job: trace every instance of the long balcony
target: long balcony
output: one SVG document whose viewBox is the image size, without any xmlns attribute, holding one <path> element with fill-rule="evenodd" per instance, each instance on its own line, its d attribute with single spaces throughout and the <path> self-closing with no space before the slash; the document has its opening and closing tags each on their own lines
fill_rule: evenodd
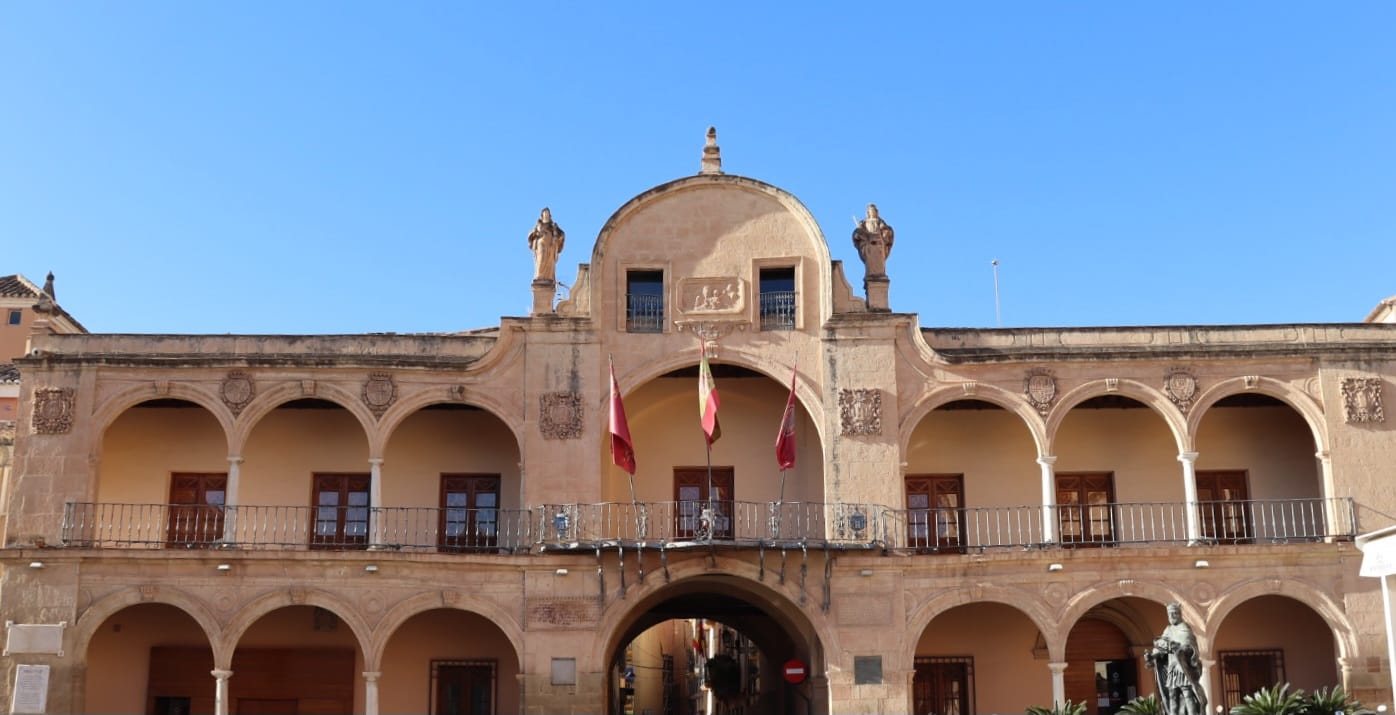
<svg viewBox="0 0 1396 715">
<path fill-rule="evenodd" d="M 524 553 L 587 550 L 615 546 L 675 549 L 696 547 L 858 549 L 923 553 L 963 553 L 1010 549 L 1109 547 L 1185 544 L 1275 544 L 1350 539 L 1359 532 L 1357 505 L 1349 498 L 1202 502 L 1190 506 L 1180 502 L 1124 503 L 1060 506 L 1008 506 L 902 510 L 877 505 L 724 501 L 545 505 L 519 510 L 410 507 L 213 506 L 68 502 L 62 527 L 63 545 L 72 548 L 356 550 L 363 549 L 445 553 Z"/>
</svg>

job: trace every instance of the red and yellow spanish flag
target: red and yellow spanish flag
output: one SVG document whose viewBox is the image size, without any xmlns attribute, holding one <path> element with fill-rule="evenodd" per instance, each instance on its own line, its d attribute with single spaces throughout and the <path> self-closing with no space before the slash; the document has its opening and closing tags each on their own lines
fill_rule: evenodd
<svg viewBox="0 0 1396 715">
<path fill-rule="evenodd" d="M 614 373 L 613 360 L 610 365 L 610 386 L 609 429 L 611 436 L 611 450 L 614 463 L 633 476 L 637 468 L 635 456 L 617 380 Z"/>
<path fill-rule="evenodd" d="M 705 353 L 703 353 L 700 361 L 699 384 L 699 403 L 700 423 L 709 447 L 721 437 L 721 431 L 717 415 L 720 402 L 717 391 Z"/>
<path fill-rule="evenodd" d="M 796 447 L 795 438 L 795 383 L 796 373 L 792 368 L 791 390 L 783 414 L 777 439 L 775 445 L 776 456 L 780 469 L 784 470 L 792 468 L 795 464 Z"/>
</svg>

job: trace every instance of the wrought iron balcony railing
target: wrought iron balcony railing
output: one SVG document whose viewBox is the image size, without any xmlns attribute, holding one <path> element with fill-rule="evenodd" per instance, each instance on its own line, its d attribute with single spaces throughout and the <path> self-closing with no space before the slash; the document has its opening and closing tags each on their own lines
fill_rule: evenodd
<svg viewBox="0 0 1396 715">
<path fill-rule="evenodd" d="M 664 299 L 662 295 L 639 294 L 627 294 L 627 332 L 636 333 L 663 333 L 664 317 Z"/>
<path fill-rule="evenodd" d="M 121 548 L 349 550 L 372 549 L 449 553 L 505 553 L 590 549 L 613 545 L 676 549 L 698 546 L 797 548 L 877 549 L 929 553 L 959 553 L 995 549 L 1143 545 L 1284 543 L 1347 539 L 1358 534 L 1356 506 L 1351 499 L 1299 499 L 1202 502 L 1193 505 L 1171 502 L 976 507 L 910 510 L 863 504 L 717 501 L 543 505 L 526 509 L 474 509 L 417 507 L 225 506 L 68 502 L 62 526 L 63 544 L 70 547 Z"/>
<path fill-rule="evenodd" d="M 759 300 L 760 329 L 764 331 L 779 330 L 794 330 L 796 325 L 796 291 L 762 291 Z"/>
</svg>

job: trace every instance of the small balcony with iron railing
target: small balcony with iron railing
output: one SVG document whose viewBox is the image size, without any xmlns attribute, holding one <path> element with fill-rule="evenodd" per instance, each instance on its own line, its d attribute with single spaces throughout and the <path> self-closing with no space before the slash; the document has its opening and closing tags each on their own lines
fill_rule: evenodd
<svg viewBox="0 0 1396 715">
<path fill-rule="evenodd" d="M 796 291 L 762 291 L 759 297 L 759 308 L 760 330 L 765 331 L 792 330 L 796 329 Z"/>
<path fill-rule="evenodd" d="M 626 298 L 626 331 L 632 333 L 662 333 L 664 325 L 664 299 L 662 295 L 627 293 Z"/>
<path fill-rule="evenodd" d="M 361 550 L 473 554 L 512 554 L 581 551 L 613 546 L 670 549 L 705 548 L 775 548 L 861 550 L 915 554 L 955 554 L 1011 549 L 1278 544 L 1348 540 L 1359 534 L 1358 507 L 1350 498 L 1308 498 L 1188 503 L 1164 502 L 900 509 L 864 504 L 790 502 L 696 501 L 542 505 L 523 509 L 335 506 L 227 506 L 70 502 L 65 505 L 61 541 L 68 548 L 152 549 Z"/>
</svg>

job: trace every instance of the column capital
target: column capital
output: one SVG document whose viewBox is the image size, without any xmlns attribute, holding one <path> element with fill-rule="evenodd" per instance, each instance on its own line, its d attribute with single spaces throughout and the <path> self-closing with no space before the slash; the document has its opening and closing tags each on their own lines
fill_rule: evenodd
<svg viewBox="0 0 1396 715">
<path fill-rule="evenodd" d="M 223 681 L 229 679 L 233 674 L 233 670 L 215 669 L 209 673 L 218 680 Z"/>
<path fill-rule="evenodd" d="M 1320 450 L 1315 453 L 1315 457 L 1324 463 L 1327 464 L 1331 463 L 1331 452 L 1327 450 Z"/>
<path fill-rule="evenodd" d="M 244 458 L 239 455 L 229 455 L 226 460 L 232 465 L 238 465 L 244 462 Z"/>
<path fill-rule="evenodd" d="M 1041 465 L 1046 466 L 1053 466 L 1057 460 L 1057 456 L 1046 455 L 1037 457 L 1036 461 Z"/>
<path fill-rule="evenodd" d="M 1055 675 L 1062 675 L 1068 666 L 1068 663 L 1063 661 L 1055 661 L 1053 662 L 1048 662 L 1047 665 L 1048 669 Z"/>
<path fill-rule="evenodd" d="M 384 459 L 380 457 L 372 457 L 367 460 L 371 466 L 377 467 L 381 467 L 384 461 Z"/>
<path fill-rule="evenodd" d="M 1200 453 L 1193 451 L 1186 451 L 1184 452 L 1180 452 L 1177 458 L 1178 461 L 1186 463 L 1194 463 Z"/>
<path fill-rule="evenodd" d="M 381 676 L 381 671 L 365 671 L 361 673 L 366 682 L 376 682 Z"/>
</svg>

